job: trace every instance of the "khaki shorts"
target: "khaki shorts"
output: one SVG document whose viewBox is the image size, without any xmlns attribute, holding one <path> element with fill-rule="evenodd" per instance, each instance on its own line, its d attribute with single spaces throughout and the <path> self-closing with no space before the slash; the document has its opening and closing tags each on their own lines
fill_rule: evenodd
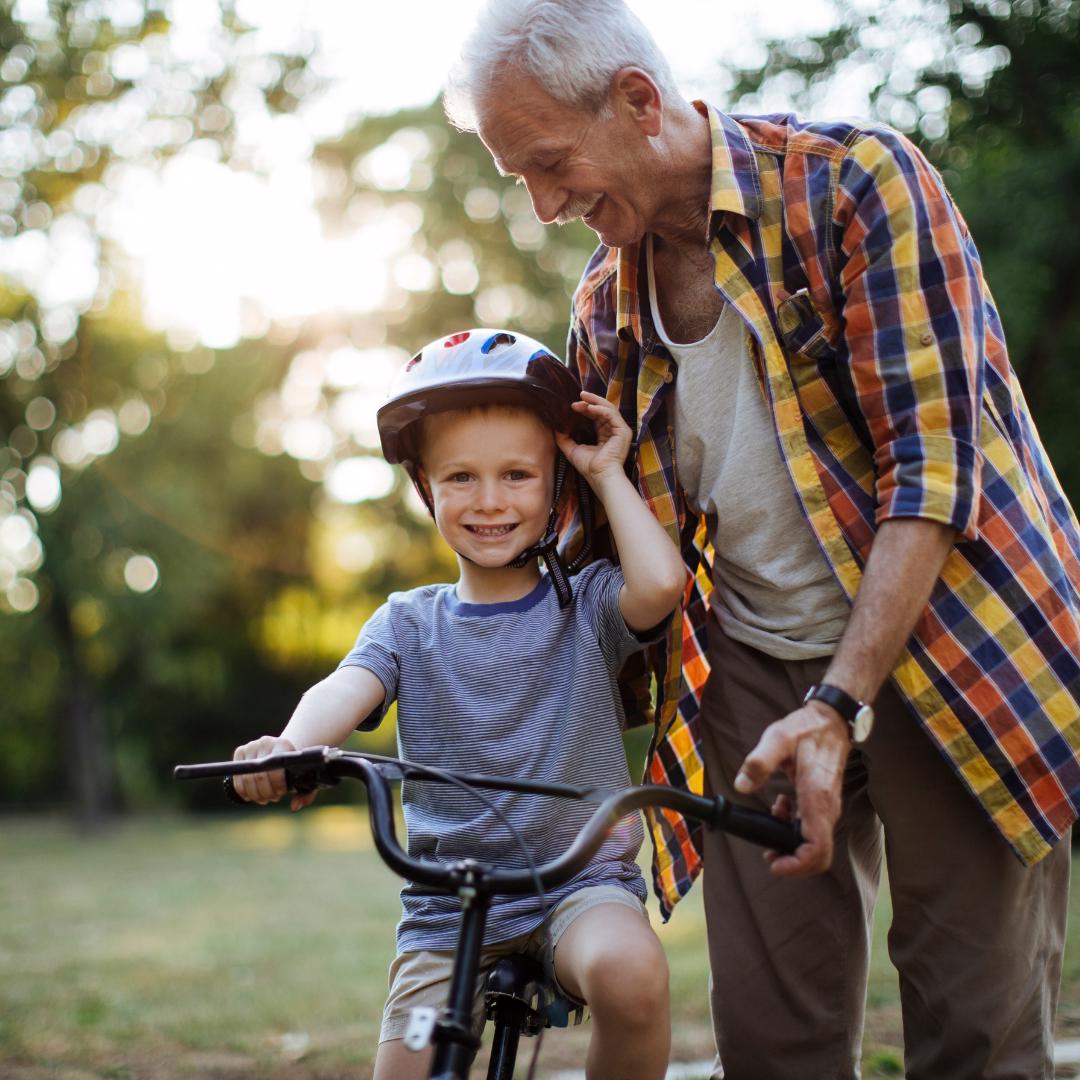
<svg viewBox="0 0 1080 1080">
<path fill-rule="evenodd" d="M 389 975 L 390 988 L 380 1032 L 380 1042 L 403 1038 L 411 1010 L 423 1006 L 441 1008 L 446 1004 L 454 955 L 451 951 L 421 951 L 400 953 L 391 964 Z M 541 958 L 545 945 L 545 929 L 553 951 L 562 935 L 574 920 L 591 908 L 605 904 L 615 903 L 630 907 L 648 919 L 645 907 L 634 894 L 619 886 L 604 885 L 580 889 L 566 897 L 549 915 L 546 921 L 529 934 L 483 947 L 480 959 L 480 973 L 483 977 L 497 960 L 508 954 L 521 953 Z M 476 990 L 475 1022 L 478 1035 L 483 1025 L 482 978 Z M 559 992 L 567 997 L 572 997 L 560 987 Z"/>
</svg>

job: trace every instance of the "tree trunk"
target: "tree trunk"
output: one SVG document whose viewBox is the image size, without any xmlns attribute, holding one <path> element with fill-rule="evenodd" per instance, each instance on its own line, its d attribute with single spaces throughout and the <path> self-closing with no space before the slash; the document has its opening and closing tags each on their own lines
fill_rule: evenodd
<svg viewBox="0 0 1080 1080">
<path fill-rule="evenodd" d="M 69 695 L 63 706 L 62 730 L 69 803 L 76 826 L 83 832 L 99 831 L 115 818 L 118 807 L 115 773 L 111 761 L 110 744 L 104 713 L 92 679 L 84 672 L 78 672 L 72 680 Z"/>
<path fill-rule="evenodd" d="M 68 689 L 60 705 L 59 729 L 61 737 L 60 751 L 63 756 L 67 803 L 77 828 L 86 832 L 98 831 L 115 818 L 118 810 L 118 791 L 105 715 L 93 675 L 81 663 L 80 650 L 66 600 L 54 581 L 54 590 L 50 599 L 49 613 L 61 647 L 62 669 L 68 673 Z"/>
</svg>

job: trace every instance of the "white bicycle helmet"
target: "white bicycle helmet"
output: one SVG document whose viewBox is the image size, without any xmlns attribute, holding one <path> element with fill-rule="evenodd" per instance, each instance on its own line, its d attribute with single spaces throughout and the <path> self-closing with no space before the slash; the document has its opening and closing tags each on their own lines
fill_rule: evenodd
<svg viewBox="0 0 1080 1080">
<path fill-rule="evenodd" d="M 486 405 L 508 405 L 526 408 L 538 414 L 551 428 L 571 434 L 579 442 L 593 441 L 592 426 L 570 408 L 580 395 L 580 384 L 575 374 L 541 343 L 518 332 L 496 329 L 475 329 L 455 333 L 429 343 L 407 363 L 396 378 L 386 402 L 378 409 L 377 420 L 385 460 L 405 467 L 430 512 L 435 513 L 427 492 L 419 481 L 418 422 L 426 416 L 447 411 Z M 589 557 L 592 535 L 592 503 L 588 485 L 558 453 L 553 501 L 545 535 L 507 565 L 517 567 L 534 557 L 543 556 L 563 607 L 571 600 L 569 576 L 581 568 Z M 568 472 L 574 475 L 584 532 L 584 544 L 569 566 L 559 552 L 556 526 L 559 504 Z"/>
</svg>

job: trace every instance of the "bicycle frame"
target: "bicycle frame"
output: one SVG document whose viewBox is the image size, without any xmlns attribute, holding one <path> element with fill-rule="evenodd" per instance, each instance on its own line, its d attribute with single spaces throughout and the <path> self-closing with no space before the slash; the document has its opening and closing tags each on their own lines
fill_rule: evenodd
<svg viewBox="0 0 1080 1080">
<path fill-rule="evenodd" d="M 479 1042 L 472 1030 L 473 1001 L 486 922 L 492 896 L 535 892 L 539 884 L 545 890 L 565 883 L 586 866 L 612 828 L 625 814 L 649 807 L 665 807 L 758 844 L 784 852 L 794 851 L 802 841 L 797 825 L 733 803 L 721 796 L 707 797 L 653 784 L 610 791 L 517 779 L 430 769 L 397 759 L 321 746 L 248 760 L 177 766 L 173 775 L 179 779 L 217 777 L 284 769 L 291 789 L 302 792 L 335 785 L 343 776 L 361 780 L 367 789 L 374 847 L 388 867 L 404 879 L 462 899 L 462 912 L 447 1006 L 435 1023 L 431 1039 L 435 1049 L 430 1076 L 435 1080 L 465 1080 Z M 397 840 L 387 773 L 394 779 L 423 779 L 439 783 L 440 774 L 474 787 L 520 791 L 576 799 L 604 797 L 569 849 L 556 859 L 530 870 L 503 870 L 469 858 L 444 863 L 410 857 Z"/>
</svg>

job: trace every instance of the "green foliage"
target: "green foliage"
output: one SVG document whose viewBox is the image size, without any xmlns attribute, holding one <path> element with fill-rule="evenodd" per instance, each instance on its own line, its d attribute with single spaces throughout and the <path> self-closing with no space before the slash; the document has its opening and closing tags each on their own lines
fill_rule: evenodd
<svg viewBox="0 0 1080 1080">
<path fill-rule="evenodd" d="M 267 111 L 294 109 L 315 84 L 302 56 L 260 56 L 254 65 L 243 44 L 247 30 L 225 4 L 203 62 L 185 63 L 171 52 L 169 20 L 151 4 L 134 21 L 117 26 L 92 3 L 53 4 L 42 22 L 29 23 L 0 2 L 0 105 L 8 130 L 0 135 L 0 244 L 41 243 L 74 226 L 92 246 L 96 279 L 83 296 L 57 302 L 33 275 L 0 274 L 0 517 L 15 539 L 0 548 L 0 678 L 9 689 L 0 734 L 0 803 L 29 806 L 69 804 L 87 825 L 115 810 L 179 800 L 217 802 L 210 788 L 178 788 L 167 779 L 175 761 L 226 756 L 236 743 L 282 726 L 302 690 L 335 665 L 370 612 L 390 591 L 453 575 L 454 563 L 399 475 L 387 496 L 342 506 L 326 490 L 335 463 L 376 453 L 367 436 L 335 417 L 353 387 L 310 377 L 332 350 L 348 349 L 356 365 L 380 347 L 410 351 L 436 336 L 471 325 L 516 324 L 561 351 L 570 294 L 593 243 L 581 225 L 551 233 L 534 222 L 525 192 L 499 177 L 478 139 L 449 131 L 438 103 L 396 116 L 368 118 L 316 151 L 327 231 L 396 219 L 412 236 L 383 309 L 361 317 L 332 314 L 226 350 L 178 347 L 144 328 L 124 255 L 104 241 L 103 217 L 125 168 L 158 166 L 198 142 L 240 169 L 234 105 L 255 95 Z M 315 419 L 329 434 L 329 449 L 317 456 L 283 453 L 291 421 Z M 393 724 L 364 743 L 391 749 Z M 404 157 L 409 166 L 401 178 L 386 166 Z"/>
<path fill-rule="evenodd" d="M 995 0 L 927 0 L 917 7 L 885 5 L 874 14 L 851 14 L 840 26 L 820 37 L 771 43 L 761 70 L 739 72 L 733 94 L 751 109 L 777 84 L 792 90 L 799 107 L 810 116 L 833 79 L 869 77 L 869 100 L 875 116 L 907 131 L 939 167 L 973 233 L 1003 319 L 1011 355 L 1052 460 L 1074 505 L 1080 503 L 1080 446 L 1071 433 L 1080 407 L 1080 389 L 1070 364 L 1080 346 L 1080 233 L 1074 226 L 1071 199 L 1080 182 L 1080 4 L 1075 0 L 1027 0 L 1008 4 Z"/>
</svg>

